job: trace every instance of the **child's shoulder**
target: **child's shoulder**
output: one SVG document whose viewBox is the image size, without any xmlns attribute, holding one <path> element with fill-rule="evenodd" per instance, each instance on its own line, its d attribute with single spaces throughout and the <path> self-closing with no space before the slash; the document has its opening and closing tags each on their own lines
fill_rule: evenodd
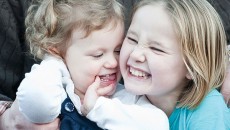
<svg viewBox="0 0 230 130">
<path fill-rule="evenodd" d="M 223 96 L 220 92 L 215 89 L 212 90 L 207 94 L 203 100 L 200 105 L 202 106 L 203 105 L 218 105 L 222 106 L 222 105 L 226 106 Z"/>
<path fill-rule="evenodd" d="M 226 113 L 224 112 L 230 113 L 229 109 L 226 104 L 224 100 L 223 95 L 215 89 L 212 90 L 208 93 L 200 104 L 193 112 L 199 114 L 206 114 L 204 113 L 208 114 L 213 113 L 214 115 L 214 113 L 218 114 L 217 113 L 221 114 Z"/>
<path fill-rule="evenodd" d="M 188 125 L 187 127 L 190 128 L 209 129 L 215 129 L 217 128 L 222 130 L 230 127 L 228 122 L 230 121 L 229 116 L 230 118 L 230 110 L 225 103 L 224 100 L 223 96 L 215 89 L 213 89 L 213 90 L 209 92 L 199 106 L 194 109 L 190 110 L 189 109 L 186 113 L 187 117 L 186 117 Z"/>
</svg>

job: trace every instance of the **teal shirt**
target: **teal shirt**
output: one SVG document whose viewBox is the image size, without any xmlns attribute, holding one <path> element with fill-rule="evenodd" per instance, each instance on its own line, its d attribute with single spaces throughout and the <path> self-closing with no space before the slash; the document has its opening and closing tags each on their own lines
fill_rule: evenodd
<svg viewBox="0 0 230 130">
<path fill-rule="evenodd" d="M 180 108 L 176 108 L 173 112 L 169 118 L 170 126 L 170 130 L 230 130 L 230 110 L 225 103 L 222 95 L 215 89 L 214 89 L 207 95 L 201 103 L 196 109 Z"/>
</svg>

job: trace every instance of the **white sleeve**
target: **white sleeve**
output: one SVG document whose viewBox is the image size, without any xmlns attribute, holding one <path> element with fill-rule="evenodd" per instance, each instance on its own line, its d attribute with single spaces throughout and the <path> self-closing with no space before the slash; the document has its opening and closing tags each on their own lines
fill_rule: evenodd
<svg viewBox="0 0 230 130">
<path fill-rule="evenodd" d="M 104 129 L 113 130 L 169 130 L 169 124 L 168 119 L 165 113 L 161 110 L 150 104 L 142 103 L 138 105 L 137 104 L 127 105 L 129 104 L 124 104 L 119 100 L 115 98 L 114 99 L 110 99 L 102 97 L 100 97 L 97 101 L 95 106 L 94 107 L 87 116 L 89 119 L 97 123 L 98 126 Z"/>
<path fill-rule="evenodd" d="M 16 100 L 18 100 L 19 105 L 19 109 L 27 119 L 34 123 L 47 123 L 51 122 L 56 118 L 57 118 L 60 113 L 61 109 L 61 104 L 66 97 L 66 95 L 62 82 L 62 74 L 61 67 L 64 67 L 59 63 L 61 62 L 54 59 L 48 59 L 47 61 L 43 61 L 40 65 L 34 65 L 31 72 L 26 74 L 18 89 Z"/>
</svg>

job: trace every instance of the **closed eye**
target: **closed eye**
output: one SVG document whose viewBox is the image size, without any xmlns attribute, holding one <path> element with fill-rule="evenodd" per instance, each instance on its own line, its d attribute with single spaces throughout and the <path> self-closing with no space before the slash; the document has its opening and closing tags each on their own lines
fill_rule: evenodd
<svg viewBox="0 0 230 130">
<path fill-rule="evenodd" d="M 138 43 L 137 40 L 134 39 L 130 37 L 127 37 L 128 41 L 133 44 L 137 44 Z"/>
<path fill-rule="evenodd" d="M 150 47 L 151 50 L 159 52 L 166 53 L 162 50 L 154 47 Z"/>
<path fill-rule="evenodd" d="M 95 55 L 92 56 L 95 58 L 99 58 L 103 56 L 103 53 Z"/>
</svg>

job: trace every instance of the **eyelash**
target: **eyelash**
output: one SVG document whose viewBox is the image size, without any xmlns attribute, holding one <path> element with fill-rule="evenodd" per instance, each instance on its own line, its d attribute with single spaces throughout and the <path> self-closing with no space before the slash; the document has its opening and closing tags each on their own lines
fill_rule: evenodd
<svg viewBox="0 0 230 130">
<path fill-rule="evenodd" d="M 103 56 L 103 52 L 102 54 L 95 55 L 92 57 L 97 58 L 101 58 L 99 57 Z"/>
<path fill-rule="evenodd" d="M 130 41 L 135 43 L 136 45 L 138 42 L 136 40 L 130 37 L 127 37 L 128 41 L 129 39 Z"/>
<path fill-rule="evenodd" d="M 95 58 L 99 58 L 103 56 L 103 52 L 102 54 L 94 55 L 92 56 Z M 120 49 L 118 50 L 113 51 L 119 55 L 120 53 Z"/>
<path fill-rule="evenodd" d="M 153 47 L 150 47 L 151 50 L 160 52 L 165 53 L 163 50 Z M 130 37 L 127 37 L 127 39 L 131 41 L 133 43 L 138 44 L 138 42 L 134 39 Z"/>
<path fill-rule="evenodd" d="M 151 50 L 160 52 L 164 53 L 165 52 L 160 49 L 154 47 L 150 47 Z"/>
</svg>

